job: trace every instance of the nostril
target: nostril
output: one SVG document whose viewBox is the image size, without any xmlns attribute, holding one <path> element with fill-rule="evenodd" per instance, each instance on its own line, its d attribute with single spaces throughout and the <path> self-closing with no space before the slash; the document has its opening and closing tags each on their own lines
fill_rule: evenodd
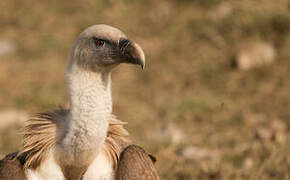
<svg viewBox="0 0 290 180">
<path fill-rule="evenodd" d="M 130 40 L 123 38 L 121 38 L 119 42 L 119 47 L 121 51 L 125 51 L 123 50 L 132 42 Z"/>
</svg>

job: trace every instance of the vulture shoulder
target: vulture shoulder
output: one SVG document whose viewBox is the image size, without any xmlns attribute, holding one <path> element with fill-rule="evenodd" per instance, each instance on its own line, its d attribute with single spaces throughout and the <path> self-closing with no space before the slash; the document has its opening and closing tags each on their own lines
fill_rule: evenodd
<svg viewBox="0 0 290 180">
<path fill-rule="evenodd" d="M 151 155 L 146 153 L 141 147 L 134 145 L 130 145 L 127 147 L 122 151 L 118 165 L 116 177 L 117 180 L 159 180 L 159 175 L 158 177 L 157 171 L 153 163 L 157 160 Z"/>
<path fill-rule="evenodd" d="M 40 113 L 28 120 L 26 125 L 23 130 L 23 144 L 21 150 L 18 152 L 12 153 L 8 155 L 2 160 L 0 160 L 0 180 L 7 179 L 11 176 L 11 179 L 18 179 L 11 173 L 20 172 L 15 174 L 23 179 L 24 175 L 24 171 L 29 168 L 35 169 L 48 157 L 50 150 L 56 145 L 57 128 L 65 122 L 69 112 L 69 109 L 65 109 L 61 107 L 59 109 L 52 111 L 48 112 Z M 114 115 L 112 115 L 109 124 L 107 135 L 104 146 L 102 150 L 107 156 L 110 161 L 115 169 L 117 166 L 117 162 L 122 151 L 129 141 L 128 137 L 129 135 L 126 129 L 123 127 L 126 123 L 117 119 Z"/>
<path fill-rule="evenodd" d="M 14 152 L 7 155 L 4 159 L 0 160 L 0 180 L 26 180 L 25 172 L 24 171 L 23 167 L 23 163 L 22 159 L 18 158 L 16 158 L 18 152 Z"/>
</svg>

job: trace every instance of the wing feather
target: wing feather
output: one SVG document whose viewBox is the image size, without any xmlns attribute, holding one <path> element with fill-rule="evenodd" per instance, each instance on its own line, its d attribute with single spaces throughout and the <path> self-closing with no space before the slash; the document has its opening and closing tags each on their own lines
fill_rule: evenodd
<svg viewBox="0 0 290 180">
<path fill-rule="evenodd" d="M 126 147 L 121 154 L 119 164 L 118 162 L 118 167 L 116 177 L 117 180 L 159 180 L 159 177 L 153 163 L 152 155 L 147 154 L 141 147 L 135 145 L 131 145 L 127 147 Z"/>
<path fill-rule="evenodd" d="M 0 180 L 25 180 L 27 179 L 23 168 L 23 161 L 20 159 L 14 157 L 16 157 L 18 152 L 14 152 L 16 153 L 11 153 L 7 155 L 4 159 L 0 160 Z"/>
</svg>

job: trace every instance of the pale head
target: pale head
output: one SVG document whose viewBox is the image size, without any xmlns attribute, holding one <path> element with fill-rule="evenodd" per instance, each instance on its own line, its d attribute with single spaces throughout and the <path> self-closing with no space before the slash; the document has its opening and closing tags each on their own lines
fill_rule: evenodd
<svg viewBox="0 0 290 180">
<path fill-rule="evenodd" d="M 128 63 L 141 65 L 143 69 L 145 66 L 145 58 L 144 53 L 142 49 L 139 45 L 132 41 L 127 39 L 126 35 L 118 29 L 107 25 L 93 25 L 86 29 L 81 33 L 76 41 L 71 53 L 70 66 L 75 65 L 82 68 L 86 70 L 95 71 L 105 71 L 110 70 L 114 67 L 121 63 Z"/>
</svg>

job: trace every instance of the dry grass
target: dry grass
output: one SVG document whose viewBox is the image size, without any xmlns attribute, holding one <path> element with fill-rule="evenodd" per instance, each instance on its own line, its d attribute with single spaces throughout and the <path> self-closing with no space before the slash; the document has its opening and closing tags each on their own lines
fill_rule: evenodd
<svg viewBox="0 0 290 180">
<path fill-rule="evenodd" d="M 157 167 L 163 179 L 290 179 L 290 143 L 288 138 L 290 134 L 290 85 L 289 81 L 290 73 L 290 6 L 288 0 L 262 1 L 243 0 L 239 1 L 229 0 L 178 0 L 164 1 L 142 0 L 138 1 L 128 0 L 117 1 L 107 0 L 97 1 L 91 0 L 73 1 L 0 0 L 0 37 L 12 40 L 17 46 L 17 51 L 10 55 L 0 57 L 0 108 L 17 108 L 32 113 L 49 109 L 66 102 L 64 71 L 68 54 L 76 36 L 86 27 L 93 24 L 104 23 L 118 27 L 143 47 L 147 56 L 147 69 L 143 72 L 131 66 L 123 65 L 113 73 L 114 112 L 121 119 L 129 122 L 128 127 L 130 133 L 135 137 L 136 143 L 140 144 L 158 157 Z M 243 71 L 231 68 L 231 59 L 242 42 L 264 40 L 272 43 L 277 50 L 277 61 L 272 65 L 247 71 Z M 6 130 L 0 134 L 0 154 L 15 150 L 20 146 L 19 135 Z M 178 128 L 182 135 L 180 139 L 173 142 L 170 138 L 156 135 L 168 123 L 173 124 L 173 128 Z M 185 155 L 187 149 L 190 155 Z M 173 129 L 173 136 L 177 135 Z"/>
</svg>

